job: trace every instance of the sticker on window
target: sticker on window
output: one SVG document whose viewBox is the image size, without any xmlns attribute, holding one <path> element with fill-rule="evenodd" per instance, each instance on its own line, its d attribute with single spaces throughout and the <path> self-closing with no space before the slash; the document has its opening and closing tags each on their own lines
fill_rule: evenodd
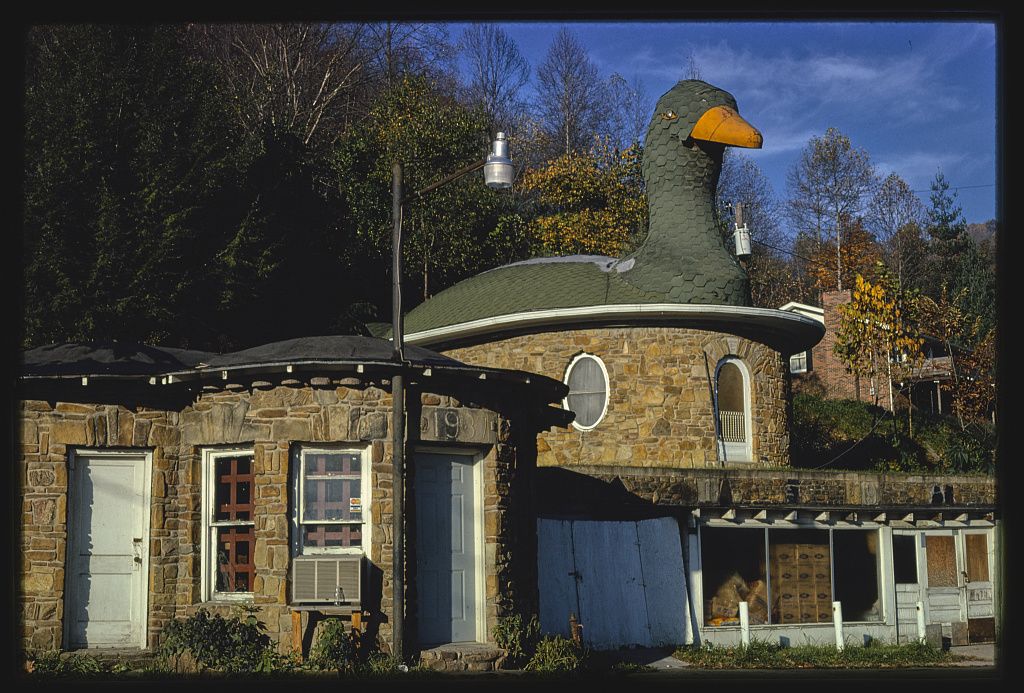
<svg viewBox="0 0 1024 693">
<path fill-rule="evenodd" d="M 356 497 L 354 498 L 350 498 L 349 503 L 349 513 L 354 515 L 361 513 L 361 498 Z"/>
</svg>

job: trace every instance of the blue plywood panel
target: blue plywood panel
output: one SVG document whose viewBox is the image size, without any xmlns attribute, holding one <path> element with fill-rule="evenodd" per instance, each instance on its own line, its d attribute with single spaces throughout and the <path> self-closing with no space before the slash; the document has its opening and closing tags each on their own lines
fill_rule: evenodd
<svg viewBox="0 0 1024 693">
<path fill-rule="evenodd" d="M 584 637 L 591 646 L 600 649 L 610 649 L 629 644 L 647 645 L 650 640 L 644 585 L 641 572 L 636 522 L 576 521 L 573 528 L 577 571 L 581 574 L 581 618 L 584 628 Z"/>
<path fill-rule="evenodd" d="M 618 522 L 602 521 L 538 520 L 538 566 L 541 626 L 544 632 L 569 635 L 568 620 L 570 612 L 578 614 L 583 625 L 583 637 L 590 646 L 601 649 L 611 649 L 629 645 L 650 646 L 684 643 L 685 639 L 686 607 L 685 579 L 678 525 L 672 517 L 651 520 Z"/>
<path fill-rule="evenodd" d="M 579 612 L 576 582 L 573 574 L 575 570 L 572 549 L 572 522 L 560 520 L 538 520 L 538 562 L 539 618 L 542 631 L 546 633 L 559 634 L 568 637 L 570 633 L 568 624 L 569 614 Z"/>
<path fill-rule="evenodd" d="M 643 572 L 651 641 L 653 646 L 685 643 L 687 612 L 684 568 L 678 523 L 671 517 L 637 522 L 640 550 L 640 558 Z"/>
</svg>

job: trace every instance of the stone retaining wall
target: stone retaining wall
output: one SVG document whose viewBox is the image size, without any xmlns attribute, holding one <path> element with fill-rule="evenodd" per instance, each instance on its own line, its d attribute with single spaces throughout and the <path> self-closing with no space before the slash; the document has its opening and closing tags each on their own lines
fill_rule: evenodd
<svg viewBox="0 0 1024 693">
<path fill-rule="evenodd" d="M 994 508 L 996 501 L 994 477 L 981 475 L 932 475 L 843 471 L 837 472 L 821 472 L 792 469 L 702 469 L 689 471 L 684 475 L 673 469 L 639 469 L 627 467 L 595 466 L 572 468 L 578 472 L 608 482 L 621 482 L 628 492 L 656 504 L 692 508 L 704 506 L 759 506 L 865 508 Z M 932 498 L 937 488 L 942 495 L 942 501 Z"/>
</svg>

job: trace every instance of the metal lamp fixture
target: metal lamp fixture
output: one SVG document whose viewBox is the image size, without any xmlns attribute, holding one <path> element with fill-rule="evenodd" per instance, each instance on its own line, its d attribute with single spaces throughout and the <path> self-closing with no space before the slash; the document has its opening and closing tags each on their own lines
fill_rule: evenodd
<svg viewBox="0 0 1024 693">
<path fill-rule="evenodd" d="M 484 175 L 485 183 L 490 189 L 497 190 L 507 189 L 512 186 L 513 176 L 513 166 L 508 154 L 508 143 L 504 132 L 498 132 L 492 144 L 492 152 L 487 156 L 484 168 Z"/>
<path fill-rule="evenodd" d="M 737 225 L 734 233 L 735 241 L 735 251 L 738 258 L 745 258 L 751 256 L 751 241 L 748 226 L 745 224 L 741 227 Z"/>
</svg>

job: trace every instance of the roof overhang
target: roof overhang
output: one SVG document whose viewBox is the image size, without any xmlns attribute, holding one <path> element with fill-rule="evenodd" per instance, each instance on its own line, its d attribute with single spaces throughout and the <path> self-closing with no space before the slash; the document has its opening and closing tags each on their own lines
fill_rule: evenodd
<svg viewBox="0 0 1024 693">
<path fill-rule="evenodd" d="M 437 349 L 469 341 L 477 342 L 531 330 L 548 330 L 558 327 L 565 329 L 575 326 L 611 326 L 660 324 L 695 328 L 734 334 L 763 342 L 785 354 L 791 354 L 809 349 L 823 337 L 825 330 L 822 323 L 799 313 L 780 310 L 741 306 L 661 303 L 657 304 L 611 304 L 539 310 L 495 316 L 416 332 L 405 336 L 406 343 Z"/>
</svg>

